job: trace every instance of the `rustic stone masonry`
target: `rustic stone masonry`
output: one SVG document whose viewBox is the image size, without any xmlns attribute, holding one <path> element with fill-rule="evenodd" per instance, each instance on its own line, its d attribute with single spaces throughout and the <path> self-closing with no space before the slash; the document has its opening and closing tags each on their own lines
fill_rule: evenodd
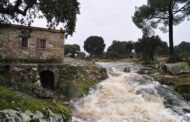
<svg viewBox="0 0 190 122">
<path fill-rule="evenodd" d="M 57 93 L 65 96 L 65 98 L 69 98 L 82 96 L 84 92 L 87 92 L 92 85 L 94 85 L 98 82 L 107 78 L 107 74 L 106 69 L 95 66 L 76 66 L 65 64 L 63 64 L 64 52 L 64 32 L 56 30 L 50 30 L 42 28 L 28 27 L 15 25 L 11 25 L 0 28 L 0 85 L 3 84 L 6 86 L 12 86 L 16 89 L 20 89 L 20 91 L 28 91 L 30 95 L 33 90 L 35 95 L 45 98 L 49 98 L 50 94 L 44 95 L 46 93 L 41 91 L 48 90 L 53 91 Z M 43 90 L 34 90 L 33 88 L 38 88 Z M 24 86 L 32 86 L 30 89 Z M 1 78 L 8 79 L 8 80 L 1 80 Z M 3 81 L 8 81 L 4 83 Z"/>
<path fill-rule="evenodd" d="M 57 90 L 56 89 L 61 87 L 60 84 L 64 83 L 65 85 L 64 81 L 70 81 L 68 82 L 76 81 L 77 83 L 84 82 L 97 82 L 103 80 L 107 78 L 107 74 L 106 69 L 100 67 L 94 66 L 86 67 L 88 66 L 74 66 L 66 64 L 30 64 L 20 64 L 16 63 L 18 64 L 0 65 L 0 73 L 4 73 L 7 77 L 8 80 L 17 83 L 32 84 L 42 88 L 53 90 Z"/>
<path fill-rule="evenodd" d="M 29 27 L 17 25 L 4 25 L 0 27 L 0 75 L 6 75 L 6 78 L 10 81 L 20 82 L 34 84 L 44 88 L 50 89 L 54 90 L 57 83 L 56 82 L 60 80 L 59 73 L 60 75 L 63 60 L 64 56 L 64 31 L 60 30 L 52 30 L 43 28 L 33 27 Z"/>
<path fill-rule="evenodd" d="M 43 29 L 45 28 L 28 27 L 15 25 L 10 25 L 12 26 L 8 26 L 2 27 L 0 29 L 0 59 L 3 60 L 9 60 L 13 61 L 20 60 L 29 60 L 29 62 L 47 60 L 56 60 L 58 61 L 63 60 L 64 56 L 64 33 L 63 31 L 53 30 Z"/>
<path fill-rule="evenodd" d="M 6 68 L 9 80 L 15 82 L 20 82 L 34 84 L 41 87 L 54 90 L 54 89 L 56 85 L 58 80 L 59 81 L 61 79 L 60 75 L 62 70 L 63 64 L 12 64 L 7 68 Z"/>
</svg>

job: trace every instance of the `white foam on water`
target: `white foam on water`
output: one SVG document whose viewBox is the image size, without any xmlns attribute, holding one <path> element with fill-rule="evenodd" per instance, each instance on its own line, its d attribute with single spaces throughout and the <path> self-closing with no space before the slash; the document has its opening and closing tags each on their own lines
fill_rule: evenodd
<svg viewBox="0 0 190 122">
<path fill-rule="evenodd" d="M 141 84 L 134 82 L 132 82 L 138 78 L 141 78 L 141 76 L 135 73 L 126 73 L 119 71 L 115 68 L 111 68 L 111 65 L 108 69 L 109 77 L 107 80 L 103 81 L 97 85 L 95 89 L 91 89 L 90 94 L 80 99 L 74 103 L 74 108 L 73 113 L 72 122 L 181 122 L 183 118 L 175 113 L 170 109 L 164 107 L 163 100 L 160 96 L 148 94 L 137 94 L 138 90 L 145 88 L 153 88 L 158 82 L 153 82 L 145 84 Z"/>
</svg>

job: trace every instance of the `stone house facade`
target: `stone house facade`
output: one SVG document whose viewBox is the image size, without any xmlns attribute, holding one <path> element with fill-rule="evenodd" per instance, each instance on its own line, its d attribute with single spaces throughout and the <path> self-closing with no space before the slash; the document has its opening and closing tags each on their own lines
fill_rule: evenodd
<svg viewBox="0 0 190 122">
<path fill-rule="evenodd" d="M 0 77 L 0 85 L 4 84 L 15 88 L 19 90 L 23 90 L 28 93 L 29 92 L 37 96 L 45 98 L 49 98 L 49 95 L 44 95 L 45 91 L 51 90 L 67 97 L 71 97 L 75 95 L 80 93 L 82 96 L 81 88 L 85 90 L 88 88 L 84 87 L 79 87 L 75 84 L 80 84 L 87 83 L 93 84 L 101 80 L 107 79 L 107 71 L 103 68 L 97 67 L 75 66 L 67 64 L 64 64 L 63 60 L 64 56 L 64 31 L 53 30 L 43 29 L 45 28 L 28 27 L 15 25 L 11 25 L 0 29 L 0 75 L 4 76 L 5 82 Z M 3 62 L 3 59 L 5 62 L 8 58 L 13 62 L 7 63 Z M 55 60 L 61 62 L 47 62 L 47 60 Z M 24 62 L 24 60 L 29 60 L 29 62 Z M 46 62 L 36 62 L 44 60 Z M 76 91 L 75 94 L 70 91 Z M 14 62 L 16 60 L 20 60 L 18 62 Z"/>
<path fill-rule="evenodd" d="M 64 31 L 58 30 L 52 30 L 43 28 L 33 27 L 29 27 L 17 25 L 8 25 L 0 28 L 0 59 L 3 60 L 9 60 L 13 61 L 18 60 L 36 61 L 34 62 L 50 60 L 55 61 L 62 61 L 64 57 Z"/>
<path fill-rule="evenodd" d="M 31 27 L 16 25 L 3 25 L 0 29 L 0 72 L 5 74 L 6 78 L 12 81 L 24 83 L 40 83 L 43 88 L 52 89 L 53 91 L 57 83 L 61 79 L 60 75 L 61 71 L 60 67 L 63 67 L 64 49 L 64 31 L 60 30 L 53 30 L 42 28 L 35 27 Z"/>
</svg>

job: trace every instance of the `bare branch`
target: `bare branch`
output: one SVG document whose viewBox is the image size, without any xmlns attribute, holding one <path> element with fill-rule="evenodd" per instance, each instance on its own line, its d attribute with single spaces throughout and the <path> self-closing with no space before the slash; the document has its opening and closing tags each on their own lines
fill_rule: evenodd
<svg viewBox="0 0 190 122">
<path fill-rule="evenodd" d="M 158 19 L 170 19 L 166 17 L 164 17 L 156 16 L 152 18 L 153 20 L 153 18 Z"/>
<path fill-rule="evenodd" d="M 176 0 L 173 0 L 173 4 L 172 7 L 173 9 L 176 4 L 177 3 Z"/>
<path fill-rule="evenodd" d="M 175 11 L 173 11 L 173 14 L 177 14 L 179 12 L 183 11 L 183 9 L 184 9 L 188 6 L 190 5 L 190 2 L 187 2 L 184 6 L 179 9 Z"/>
</svg>

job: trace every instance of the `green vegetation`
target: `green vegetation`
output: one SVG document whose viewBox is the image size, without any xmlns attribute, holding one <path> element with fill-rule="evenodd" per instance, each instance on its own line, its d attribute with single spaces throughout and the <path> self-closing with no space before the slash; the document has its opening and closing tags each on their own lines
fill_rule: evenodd
<svg viewBox="0 0 190 122">
<path fill-rule="evenodd" d="M 80 50 L 80 46 L 76 44 L 70 45 L 68 44 L 64 46 L 65 48 L 64 54 L 66 55 L 70 55 L 71 57 L 75 57 L 75 54 L 79 54 Z"/>
<path fill-rule="evenodd" d="M 9 109 L 17 110 L 18 108 L 22 111 L 25 112 L 26 110 L 30 110 L 30 111 L 35 113 L 35 112 L 39 111 L 43 112 L 44 110 L 48 109 L 57 114 L 61 114 L 65 115 L 67 121 L 69 121 L 70 117 L 71 117 L 71 113 L 69 109 L 65 106 L 61 104 L 55 103 L 53 101 L 49 100 L 42 100 L 31 97 L 28 96 L 22 93 L 20 93 L 9 88 L 4 87 L 0 87 L 0 110 Z"/>
<path fill-rule="evenodd" d="M 78 98 L 83 96 L 84 95 L 88 94 L 90 88 L 98 82 L 90 81 L 85 81 L 75 80 L 77 81 L 71 80 L 73 81 L 63 80 L 65 81 L 60 81 L 58 82 L 59 86 L 57 90 L 56 89 L 57 93 L 62 94 L 66 97 L 68 98 L 66 99 L 73 98 Z"/>
<path fill-rule="evenodd" d="M 89 89 L 94 85 L 100 81 L 105 79 L 107 78 L 107 74 L 105 69 L 104 68 L 100 68 L 96 66 L 91 65 L 79 66 L 70 66 L 68 65 L 64 67 L 65 69 L 64 71 L 63 69 L 62 76 L 63 76 L 62 80 L 58 81 L 56 89 L 56 93 L 61 94 L 67 98 L 68 99 L 74 98 L 78 98 L 88 93 Z"/>
<path fill-rule="evenodd" d="M 188 57 L 190 57 L 190 43 L 188 42 L 182 41 L 184 42 L 182 42 L 178 45 L 174 47 L 176 48 L 174 48 L 176 53 L 179 57 L 180 58 L 184 60 L 188 60 Z"/>
<path fill-rule="evenodd" d="M 177 76 L 180 78 L 190 78 L 190 72 L 185 73 L 179 74 Z"/>
<path fill-rule="evenodd" d="M 4 79 L 4 75 L 1 75 L 0 73 L 0 79 Z"/>
<path fill-rule="evenodd" d="M 155 75 L 153 76 L 156 81 L 158 81 L 162 84 L 167 85 L 173 87 L 178 80 L 176 77 L 169 77 L 162 75 Z"/>
<path fill-rule="evenodd" d="M 132 55 L 132 51 L 134 44 L 132 41 L 127 41 L 129 42 L 123 41 L 113 41 L 111 46 L 109 47 L 107 51 L 106 56 L 112 58 L 116 57 L 119 58 L 131 57 Z"/>
<path fill-rule="evenodd" d="M 104 39 L 102 37 L 96 36 L 92 36 L 88 37 L 84 43 L 84 50 L 88 52 L 90 55 L 90 56 L 94 58 L 95 57 L 99 57 L 103 55 L 104 49 L 105 48 Z"/>
<path fill-rule="evenodd" d="M 119 60 L 117 59 L 119 58 L 115 58 L 115 57 L 111 59 L 107 58 L 104 58 L 96 59 L 97 62 L 111 62 Z"/>
<path fill-rule="evenodd" d="M 166 56 L 167 52 L 167 44 L 162 41 L 159 36 L 153 36 L 151 37 L 143 36 L 143 38 L 138 40 L 135 44 L 135 50 L 137 54 L 138 57 L 142 60 L 147 61 L 149 60 L 154 61 L 155 59 L 156 54 L 164 54 L 164 51 Z"/>
<path fill-rule="evenodd" d="M 87 60 L 82 60 L 78 58 L 76 58 L 64 57 L 64 61 L 63 59 L 64 64 L 69 65 L 82 66 L 88 66 L 89 64 L 92 65 L 94 64 L 90 64 L 90 62 L 85 61 Z"/>
<path fill-rule="evenodd" d="M 179 24 L 187 18 L 190 14 L 190 1 L 188 0 L 147 0 L 147 5 L 144 5 L 138 8 L 135 13 L 133 18 L 133 22 L 135 23 L 138 28 L 142 29 L 143 33 L 146 35 L 152 34 L 152 28 L 160 28 L 162 31 L 167 32 L 167 26 L 169 29 L 169 41 L 170 51 L 170 55 L 173 55 L 174 53 L 173 40 L 173 25 L 177 25 Z M 160 26 L 162 22 L 163 26 Z"/>
<path fill-rule="evenodd" d="M 141 61 L 151 63 L 157 60 L 157 57 L 162 56 L 168 56 L 169 52 L 169 48 L 166 42 L 162 41 L 159 36 L 150 36 L 144 35 L 143 37 L 139 39 L 135 42 L 131 41 L 113 41 L 111 46 L 108 47 L 107 51 L 104 55 L 104 59 L 110 59 L 114 61 L 115 60 L 126 58 L 133 60 L 132 58 L 138 58 L 140 62 Z M 99 58 L 98 60 L 100 60 Z"/>
<path fill-rule="evenodd" d="M 185 79 L 180 79 L 175 85 L 175 87 L 174 87 L 177 92 L 181 94 L 184 98 L 190 101 L 190 78 L 188 79 L 187 79 L 183 78 Z"/>
<path fill-rule="evenodd" d="M 3 86 L 0 86 L 0 110 L 11 109 L 16 110 L 23 113 L 27 110 L 29 110 L 34 113 L 38 111 L 39 111 L 45 114 L 49 110 L 56 114 L 63 115 L 66 117 L 67 121 L 70 119 L 71 115 L 71 111 L 63 104 L 62 100 L 66 101 L 71 99 L 72 98 L 78 98 L 83 96 L 83 95 L 88 93 L 90 88 L 94 85 L 100 81 L 105 79 L 107 76 L 106 70 L 103 68 L 98 67 L 93 63 L 82 60 L 69 58 L 65 58 L 64 60 L 66 64 L 65 63 L 60 72 L 60 81 L 56 82 L 55 91 L 46 91 L 45 89 L 41 89 L 32 84 L 27 84 L 19 82 L 11 82 L 4 80 L 1 81 L 0 84 Z M 2 79 L 5 75 L 0 73 L 0 79 L 2 76 Z M 56 101 L 55 103 L 53 100 L 54 98 Z M 37 99 L 39 98 L 44 98 L 42 99 Z"/>
<path fill-rule="evenodd" d="M 1 14 L 0 24 L 9 23 L 15 21 L 21 24 L 25 24 L 29 25 L 33 22 L 35 18 L 46 18 L 48 25 L 48 26 L 52 28 L 59 25 L 61 23 L 65 29 L 66 34 L 73 35 L 71 34 L 75 31 L 76 17 L 78 13 L 79 15 L 79 4 L 77 0 L 30 0 L 16 0 L 12 1 L 8 0 L 2 0 L 0 3 L 1 7 L 0 12 Z M 39 14 L 39 10 L 41 13 L 43 14 Z"/>
</svg>

